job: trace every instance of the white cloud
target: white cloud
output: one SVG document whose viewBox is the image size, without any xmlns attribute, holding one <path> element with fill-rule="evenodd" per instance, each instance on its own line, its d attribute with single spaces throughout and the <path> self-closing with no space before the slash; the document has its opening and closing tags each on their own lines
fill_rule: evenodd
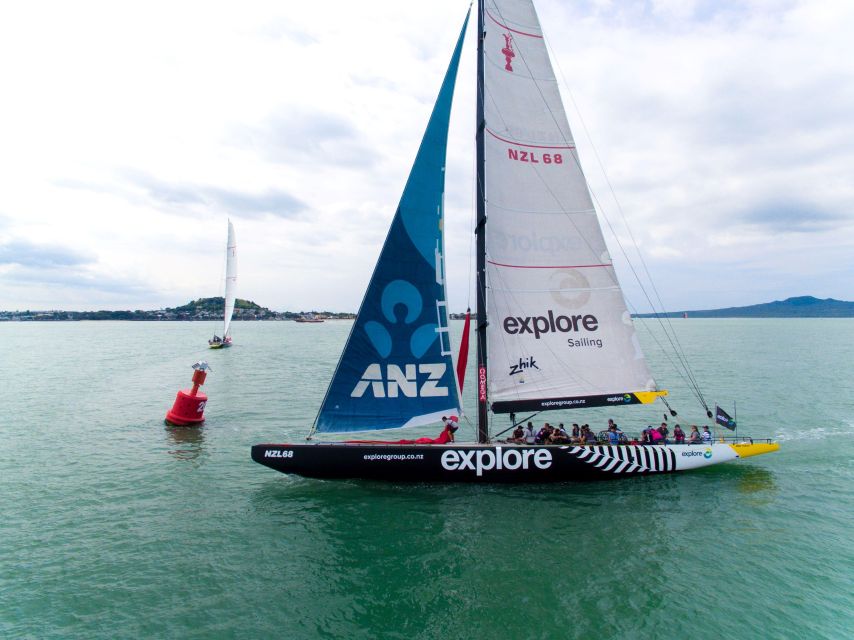
<svg viewBox="0 0 854 640">
<path fill-rule="evenodd" d="M 78 269 L 121 292 L 99 297 L 89 288 L 42 278 L 39 291 L 21 285 L 21 266 L 0 267 L 0 308 L 170 306 L 219 291 L 226 214 L 235 220 L 240 248 L 240 295 L 275 308 L 356 309 L 396 206 L 450 55 L 467 3 L 438 0 L 432 3 L 275 3 L 148 3 L 136 6 L 106 2 L 5 3 L 0 9 L 0 176 L 0 243 L 53 247 L 92 259 Z M 537 7 L 557 63 L 573 93 L 667 306 L 708 308 L 807 294 L 853 299 L 854 193 L 849 174 L 854 162 L 854 72 L 848 60 L 854 10 L 848 3 L 820 2 L 563 2 L 542 0 Z M 462 308 L 468 299 L 474 132 L 474 42 L 470 32 L 461 66 L 449 142 L 446 233 L 452 309 Z M 569 99 L 568 112 L 588 178 L 622 241 L 629 240 Z M 620 267 L 628 293 L 642 307 L 627 269 Z M 611 238 L 611 253 L 620 265 L 620 251 Z"/>
</svg>

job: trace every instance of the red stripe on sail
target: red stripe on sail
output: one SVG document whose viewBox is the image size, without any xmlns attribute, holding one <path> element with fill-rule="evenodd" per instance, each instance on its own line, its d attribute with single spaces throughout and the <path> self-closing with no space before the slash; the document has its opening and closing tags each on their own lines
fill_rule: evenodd
<svg viewBox="0 0 854 640">
<path fill-rule="evenodd" d="M 517 265 L 501 263 L 488 260 L 487 262 L 492 265 L 511 268 L 528 269 L 570 269 L 585 268 L 608 267 L 614 266 L 611 264 L 575 265 Z"/>
<path fill-rule="evenodd" d="M 575 149 L 575 145 L 564 145 L 560 146 L 550 145 L 540 145 L 528 144 L 509 140 L 499 136 L 486 127 L 485 131 L 495 138 L 499 140 L 515 146 L 519 146 L 532 148 L 549 149 Z"/>
<path fill-rule="evenodd" d="M 460 344 L 460 349 L 457 364 L 457 375 L 460 393 L 462 393 L 466 370 L 469 347 L 470 323 L 471 314 L 469 309 L 467 309 L 464 328 Z"/>
<path fill-rule="evenodd" d="M 544 37 L 541 35 L 533 34 L 513 29 L 505 25 L 494 18 L 489 11 L 485 11 L 488 17 L 496 24 L 505 29 L 511 32 L 531 37 L 542 39 Z"/>
</svg>

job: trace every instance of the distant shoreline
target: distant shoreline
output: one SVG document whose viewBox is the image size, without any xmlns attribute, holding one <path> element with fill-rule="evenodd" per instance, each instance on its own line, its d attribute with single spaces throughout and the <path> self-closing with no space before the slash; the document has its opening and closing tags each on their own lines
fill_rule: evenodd
<svg viewBox="0 0 854 640">
<path fill-rule="evenodd" d="M 212 297 L 193 300 L 179 307 L 153 310 L 113 310 L 79 311 L 51 310 L 0 311 L 0 321 L 76 321 L 89 320 L 158 321 L 222 321 L 225 301 L 223 297 Z M 232 319 L 236 321 L 286 321 L 306 317 L 312 317 L 322 320 L 345 319 L 354 319 L 356 314 L 347 312 L 317 311 L 318 310 L 294 312 L 290 311 L 277 312 L 261 306 L 251 301 L 238 298 L 235 302 Z"/>
<path fill-rule="evenodd" d="M 789 318 L 849 318 L 854 317 L 854 302 L 836 300 L 831 298 L 827 299 L 820 299 L 810 296 L 802 296 L 789 298 L 785 300 L 740 307 L 734 307 L 710 310 L 686 310 L 657 314 L 649 313 L 632 315 L 637 318 Z"/>
<path fill-rule="evenodd" d="M 685 310 L 656 314 L 652 313 L 632 314 L 633 318 L 649 319 L 660 318 L 676 319 L 685 318 L 854 318 L 854 302 L 804 296 L 755 305 L 709 310 Z M 0 311 L 0 321 L 72 321 L 95 320 L 152 321 L 222 321 L 223 298 L 205 298 L 193 301 L 180 307 L 155 310 L 79 311 L 46 310 L 42 311 Z M 233 317 L 233 321 L 292 321 L 308 316 L 323 320 L 352 320 L 356 318 L 356 313 L 324 311 L 276 312 L 250 301 L 238 300 Z M 465 318 L 465 313 L 449 313 L 449 320 L 461 320 Z M 471 313 L 472 320 L 477 320 L 477 314 Z"/>
</svg>

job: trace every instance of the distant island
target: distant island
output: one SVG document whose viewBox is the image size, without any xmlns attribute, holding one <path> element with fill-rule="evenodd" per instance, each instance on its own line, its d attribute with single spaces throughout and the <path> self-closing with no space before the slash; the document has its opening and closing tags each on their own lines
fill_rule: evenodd
<svg viewBox="0 0 854 640">
<path fill-rule="evenodd" d="M 224 301 L 222 297 L 199 298 L 179 307 L 154 310 L 86 311 L 35 310 L 15 311 L 0 311 L 0 321 L 64 321 L 97 320 L 166 321 L 205 321 L 222 319 Z M 747 306 L 708 310 L 687 310 L 670 312 L 663 314 L 633 314 L 638 318 L 666 317 L 671 318 L 814 318 L 854 318 L 854 302 L 836 300 L 831 298 L 822 300 L 811 296 L 790 297 L 785 300 Z M 308 311 L 274 311 L 248 300 L 237 299 L 233 319 L 237 321 L 294 320 L 303 316 L 313 316 L 320 319 L 355 319 L 356 313 L 312 310 Z M 452 321 L 465 319 L 465 313 L 451 313 L 449 317 Z M 472 312 L 472 320 L 476 321 L 476 313 Z"/>
<path fill-rule="evenodd" d="M 710 310 L 688 310 L 658 314 L 637 314 L 633 317 L 644 318 L 662 317 L 675 318 L 751 318 L 847 318 L 854 317 L 854 302 L 836 300 L 831 298 L 825 299 L 819 299 L 811 296 L 789 297 L 785 300 L 740 307 L 733 307 Z"/>
<path fill-rule="evenodd" d="M 224 297 L 198 298 L 179 307 L 154 310 L 86 311 L 63 311 L 57 310 L 35 311 L 0 311 L 0 321 L 68 321 L 91 320 L 172 321 L 195 321 L 222 320 L 224 305 Z M 276 312 L 245 299 L 236 299 L 233 319 L 237 321 L 292 320 L 309 314 L 321 319 L 354 319 L 356 314 L 316 310 L 295 312 L 290 311 Z"/>
</svg>

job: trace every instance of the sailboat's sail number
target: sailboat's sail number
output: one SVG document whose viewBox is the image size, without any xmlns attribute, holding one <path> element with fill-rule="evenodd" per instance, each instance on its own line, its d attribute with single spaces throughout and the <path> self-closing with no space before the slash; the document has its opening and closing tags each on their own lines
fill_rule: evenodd
<svg viewBox="0 0 854 640">
<path fill-rule="evenodd" d="M 536 152 L 532 152 L 508 148 L 508 159 L 534 164 L 563 164 L 563 158 L 562 154 L 557 154 L 545 153 L 539 154 Z"/>
<path fill-rule="evenodd" d="M 263 453 L 265 458 L 292 458 L 294 454 L 294 450 L 267 450 Z"/>
</svg>

